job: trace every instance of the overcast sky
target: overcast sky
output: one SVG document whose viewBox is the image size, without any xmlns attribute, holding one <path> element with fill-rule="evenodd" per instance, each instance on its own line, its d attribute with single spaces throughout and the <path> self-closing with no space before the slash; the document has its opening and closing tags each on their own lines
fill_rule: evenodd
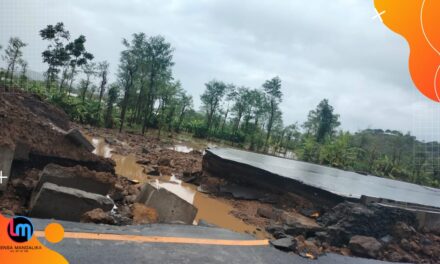
<svg viewBox="0 0 440 264">
<path fill-rule="evenodd" d="M 110 62 L 113 81 L 122 47 L 121 38 L 130 38 L 132 33 L 143 32 L 149 35 L 162 34 L 174 47 L 174 76 L 182 82 L 184 88 L 194 97 L 197 108 L 200 104 L 199 96 L 204 91 L 204 83 L 214 78 L 230 83 L 257 88 L 267 79 L 278 76 L 283 80 L 283 101 L 281 106 L 284 116 L 285 125 L 298 121 L 302 123 L 306 118 L 308 111 L 313 108 L 324 98 L 328 98 L 340 116 L 343 129 L 353 131 L 368 128 L 395 129 L 411 133 L 424 140 L 440 140 L 440 109 L 438 104 L 430 101 L 417 91 L 411 80 L 407 65 L 409 49 L 405 40 L 385 27 L 379 19 L 371 19 L 376 14 L 371 0 L 312 0 L 308 1 L 290 0 L 253 1 L 249 0 L 123 0 L 75 0 L 70 1 L 48 0 L 0 0 L 0 44 L 4 46 L 10 36 L 17 36 L 30 45 L 23 50 L 31 70 L 42 72 L 47 68 L 41 63 L 41 53 L 47 44 L 40 39 L 38 31 L 47 25 L 62 21 L 74 38 L 83 33 L 87 38 L 87 49 L 94 54 L 97 61 L 106 60 Z"/>
</svg>

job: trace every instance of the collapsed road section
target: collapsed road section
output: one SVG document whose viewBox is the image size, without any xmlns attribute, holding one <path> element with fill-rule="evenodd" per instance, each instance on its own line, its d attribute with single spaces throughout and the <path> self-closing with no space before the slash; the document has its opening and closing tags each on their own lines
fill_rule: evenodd
<svg viewBox="0 0 440 264">
<path fill-rule="evenodd" d="M 298 254 L 310 254 L 311 250 L 304 251 L 302 245 L 314 245 L 318 248 L 348 247 L 354 255 L 393 261 L 435 263 L 440 262 L 440 253 L 435 246 L 430 249 L 424 247 L 429 244 L 436 245 L 440 231 L 440 190 L 388 179 L 358 174 L 308 163 L 238 150 L 221 148 L 213 148 L 207 150 L 203 158 L 203 171 L 205 175 L 224 179 L 247 188 L 281 194 L 292 193 L 311 201 L 312 207 L 305 210 L 297 206 L 297 211 L 307 215 L 315 215 L 317 225 L 308 225 L 300 224 L 297 218 L 287 221 L 279 221 L 272 216 L 282 209 L 275 206 L 264 214 L 275 220 L 265 229 L 277 239 L 272 244 L 281 250 L 292 251 Z"/>
<path fill-rule="evenodd" d="M 386 199 L 417 205 L 440 208 L 440 190 L 400 181 L 356 173 L 309 163 L 281 158 L 233 149 L 215 148 L 207 150 L 203 165 L 205 169 L 216 174 L 223 174 L 230 177 L 238 178 L 246 182 L 274 189 L 280 189 L 299 192 L 306 188 L 309 194 L 319 192 L 321 197 L 326 196 L 338 200 L 359 200 L 362 196 Z"/>
</svg>

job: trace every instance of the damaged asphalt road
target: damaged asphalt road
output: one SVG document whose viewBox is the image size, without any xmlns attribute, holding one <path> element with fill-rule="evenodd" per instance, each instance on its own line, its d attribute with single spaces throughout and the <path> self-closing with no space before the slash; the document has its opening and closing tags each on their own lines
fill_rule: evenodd
<svg viewBox="0 0 440 264">
<path fill-rule="evenodd" d="M 111 241 L 92 239 L 64 238 L 60 243 L 52 244 L 41 238 L 42 243 L 66 257 L 72 263 L 91 263 L 95 264 L 120 263 L 191 263 L 195 264 L 202 263 L 270 263 L 274 264 L 285 263 L 305 264 L 309 263 L 322 264 L 326 263 L 357 264 L 379 264 L 388 262 L 350 257 L 333 254 L 328 254 L 316 260 L 309 260 L 293 254 L 284 253 L 266 245 L 249 246 L 239 245 L 225 245 L 195 244 L 190 242 L 195 239 L 205 239 L 234 242 L 240 243 L 244 241 L 253 243 L 254 238 L 248 235 L 235 233 L 224 229 L 184 225 L 159 225 L 155 224 L 135 227 L 131 226 L 120 227 L 104 225 L 85 224 L 59 221 L 65 229 L 65 237 L 72 233 L 87 233 L 114 234 L 121 235 L 121 241 Z M 126 235 L 146 238 L 159 236 L 170 238 L 170 242 L 159 243 L 124 241 Z M 32 219 L 36 230 L 42 231 L 51 220 Z M 171 238 L 180 238 L 187 241 L 187 243 L 177 243 Z"/>
</svg>

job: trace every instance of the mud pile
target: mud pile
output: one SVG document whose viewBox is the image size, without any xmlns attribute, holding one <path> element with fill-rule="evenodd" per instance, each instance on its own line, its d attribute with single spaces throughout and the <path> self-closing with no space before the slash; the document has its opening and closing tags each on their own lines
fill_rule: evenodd
<svg viewBox="0 0 440 264">
<path fill-rule="evenodd" d="M 32 197 L 37 196 L 36 191 L 42 189 L 46 183 L 52 183 L 58 175 L 66 176 L 73 179 L 78 175 L 90 181 L 95 180 L 97 185 L 105 185 L 109 190 L 115 181 L 114 164 L 112 160 L 99 157 L 93 154 L 86 148 L 69 137 L 70 124 L 67 115 L 60 109 L 46 102 L 37 96 L 32 94 L 21 92 L 7 93 L 1 92 L 0 97 L 0 164 L 3 175 L 8 177 L 2 180 L 0 200 L 0 207 L 3 213 L 11 215 L 17 214 L 28 215 L 30 210 Z M 58 179 L 57 184 L 61 185 L 67 179 Z M 52 173 L 45 173 L 51 169 Z"/>
<path fill-rule="evenodd" d="M 64 135 L 71 128 L 69 122 L 68 116 L 60 109 L 44 101 L 36 95 L 22 92 L 23 93 L 0 93 L 0 146 L 4 146 L 13 149 L 18 146 L 20 149 L 25 149 L 29 157 L 24 160 L 29 164 L 22 164 L 40 168 L 55 160 L 57 164 L 73 165 L 82 165 L 91 169 L 114 172 L 112 160 L 102 158 L 95 155 L 85 149 L 80 147 Z"/>
</svg>

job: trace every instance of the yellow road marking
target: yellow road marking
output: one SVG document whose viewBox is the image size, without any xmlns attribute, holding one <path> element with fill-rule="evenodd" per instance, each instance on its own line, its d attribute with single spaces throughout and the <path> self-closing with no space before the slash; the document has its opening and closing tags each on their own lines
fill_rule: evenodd
<svg viewBox="0 0 440 264">
<path fill-rule="evenodd" d="M 131 242 L 144 243 L 166 243 L 189 244 L 218 245 L 229 246 L 267 246 L 270 242 L 267 240 L 229 240 L 207 239 L 197 238 L 175 237 L 147 236 L 126 235 L 114 234 L 101 234 L 93 233 L 71 232 L 64 232 L 64 238 L 84 239 L 95 240 L 127 241 Z M 45 237 L 44 231 L 35 231 L 34 234 L 38 237 Z"/>
</svg>

